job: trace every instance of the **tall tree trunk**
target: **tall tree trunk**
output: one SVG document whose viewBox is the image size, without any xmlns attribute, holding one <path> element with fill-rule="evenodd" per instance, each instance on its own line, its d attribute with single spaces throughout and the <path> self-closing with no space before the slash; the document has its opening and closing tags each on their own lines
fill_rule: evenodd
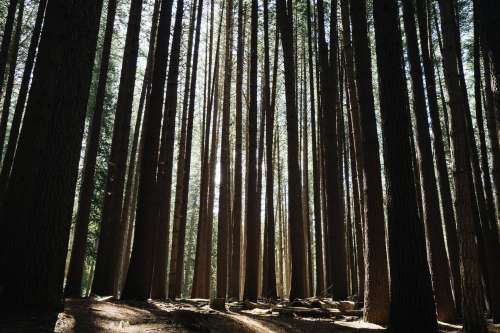
<svg viewBox="0 0 500 333">
<path fill-rule="evenodd" d="M 472 204 L 471 200 L 473 193 L 471 193 L 472 185 L 468 135 L 466 128 L 466 101 L 460 86 L 457 58 L 459 56 L 454 31 L 455 20 L 454 16 L 453 3 L 440 0 L 439 2 L 441 17 L 441 27 L 443 31 L 443 66 L 450 100 L 452 132 L 451 132 L 453 148 L 455 180 L 455 211 L 458 227 L 459 249 L 461 261 L 462 283 L 463 289 L 462 300 L 464 323 L 464 332 L 486 332 L 486 325 L 484 317 L 484 303 L 481 293 L 481 287 L 478 248 L 475 239 L 475 230 Z"/>
<path fill-rule="evenodd" d="M 201 30 L 201 22 L 203 10 L 203 0 L 199 0 L 197 8 L 196 25 L 194 37 L 193 59 L 192 66 L 192 71 L 189 90 L 189 103 L 187 111 L 186 142 L 185 150 L 182 152 L 184 161 L 183 168 L 178 169 L 178 177 L 181 177 L 182 181 L 181 186 L 176 187 L 179 192 L 179 202 L 177 199 L 177 192 L 175 206 L 174 222 L 185 228 L 187 211 L 188 197 L 190 176 L 191 158 L 192 139 L 194 115 L 194 111 L 196 92 L 198 61 L 198 54 Z M 181 243 L 184 244 L 184 238 Z M 176 221 L 178 218 L 179 222 Z"/>
<path fill-rule="evenodd" d="M 124 226 L 125 234 L 123 235 L 124 243 L 121 252 L 120 267 L 120 275 L 118 291 L 121 293 L 123 288 L 128 270 L 131 248 L 131 243 L 133 231 L 134 216 L 135 218 L 138 189 L 138 182 L 140 171 L 140 167 L 137 163 L 141 158 L 144 144 L 143 127 L 143 123 L 145 104 L 149 103 L 151 88 L 151 75 L 154 64 L 154 48 L 155 48 L 160 5 L 160 0 L 155 0 L 154 4 L 147 62 L 142 85 L 138 110 L 134 127 L 134 133 L 127 174 L 127 179 L 121 215 L 121 219 Z"/>
<path fill-rule="evenodd" d="M 175 121 L 177 105 L 178 89 L 178 82 L 180 55 L 180 51 L 182 32 L 182 21 L 184 14 L 184 0 L 178 0 L 175 21 L 173 38 L 170 56 L 170 60 L 165 101 L 164 118 L 162 127 L 161 144 L 158 166 L 158 187 L 159 195 L 161 199 L 159 213 L 159 225 L 157 243 L 157 247 L 158 251 L 156 255 L 155 260 L 152 289 L 151 293 L 152 298 L 167 298 L 167 276 L 170 222 L 170 212 L 173 157 L 175 134 Z M 183 249 L 185 236 L 185 226 L 180 232 L 178 248 Z M 176 271 L 182 272 L 184 260 L 181 260 L 176 262 Z M 176 283 L 178 287 L 182 278 L 182 274 L 178 275 Z"/>
<path fill-rule="evenodd" d="M 287 158 L 289 183 L 288 194 L 288 206 L 291 248 L 292 271 L 291 276 L 292 284 L 290 292 L 290 299 L 305 297 L 308 289 L 307 283 L 305 241 L 305 236 L 303 232 L 303 216 L 301 207 L 302 201 L 302 189 L 299 162 L 299 158 L 298 115 L 296 105 L 296 91 L 295 87 L 296 77 L 296 70 L 294 62 L 294 49 L 292 37 L 290 34 L 293 28 L 293 19 L 291 14 L 292 8 L 283 0 L 277 1 L 277 20 L 280 33 L 284 59 L 285 77 L 286 112 L 287 130 L 287 138 L 288 154 Z"/>
<path fill-rule="evenodd" d="M 108 4 L 107 15 L 99 77 L 96 94 L 95 106 L 89 130 L 88 142 L 87 142 L 82 182 L 78 199 L 78 208 L 75 225 L 75 232 L 73 240 L 73 244 L 65 288 L 65 296 L 72 297 L 81 297 L 81 285 L 83 274 L 87 236 L 91 210 L 91 203 L 93 195 L 95 182 L 94 178 L 96 166 L 96 160 L 98 152 L 106 91 L 112 40 L 117 4 L 116 0 L 111 0 Z"/>
<path fill-rule="evenodd" d="M 23 115 L 30 85 L 31 78 L 36 56 L 47 3 L 47 0 L 40 0 L 37 10 L 37 13 L 28 50 L 27 57 L 25 62 L 21 84 L 19 90 L 13 117 L 6 149 L 2 164 L 2 168 L 0 174 L 0 201 L 1 201 L 7 185 L 11 170 L 16 148 Z"/>
<path fill-rule="evenodd" d="M 364 242 L 360 239 L 357 240 L 364 243 L 364 298 L 365 305 L 364 318 L 367 322 L 382 323 L 387 322 L 389 315 L 389 285 L 386 247 L 384 214 L 381 175 L 381 165 L 379 153 L 379 145 L 374 105 L 370 42 L 368 38 L 367 14 L 365 1 L 360 0 L 351 0 L 351 7 L 350 12 L 353 34 L 352 34 L 355 57 L 356 71 L 357 102 L 361 119 L 362 145 L 364 160 L 363 176 L 358 176 L 358 181 L 363 180 L 364 205 L 363 212 Z"/>
<path fill-rule="evenodd" d="M 343 299 L 347 298 L 347 275 L 345 245 L 345 236 L 342 212 L 341 200 L 338 194 L 340 189 L 338 156 L 336 119 L 338 95 L 336 43 L 331 44 L 330 55 L 328 60 L 328 51 L 325 38 L 325 30 L 323 1 L 319 0 L 318 5 L 319 55 L 319 62 L 321 70 L 322 120 L 321 136 L 322 142 L 326 199 L 326 229 L 327 235 L 326 248 L 327 288 L 333 294 L 334 298 Z M 332 15 L 331 28 L 334 36 L 337 32 L 337 22 L 336 15 Z M 337 2 L 333 0 L 331 7 L 336 13 Z M 331 41 L 337 38 L 330 36 Z"/>
<path fill-rule="evenodd" d="M 461 314 L 461 292 L 459 263 L 458 244 L 456 226 L 452 203 L 451 190 L 446 162 L 446 157 L 444 147 L 444 138 L 442 132 L 437 96 L 435 73 L 433 62 L 433 54 L 432 41 L 429 37 L 429 29 L 430 23 L 427 16 L 426 1 L 417 1 L 417 7 L 418 23 L 420 39 L 420 44 L 422 48 L 422 56 L 428 101 L 429 111 L 434 139 L 435 160 L 437 173 L 437 177 L 439 181 L 439 192 L 441 200 L 441 205 L 442 217 L 445 225 L 448 256 L 450 264 L 455 302 L 458 314 Z"/>
<path fill-rule="evenodd" d="M 374 0 L 374 23 L 375 27 L 380 96 L 383 130 L 385 162 L 388 194 L 388 217 L 391 303 L 390 307 L 389 330 L 396 332 L 437 332 L 437 321 L 430 274 L 426 256 L 424 228 L 418 214 L 416 192 L 413 177 L 410 138 L 410 113 L 402 60 L 402 45 L 396 1 L 391 0 L 387 1 Z M 416 312 L 420 313 L 420 321 L 408 328 L 408 323 Z"/>
<path fill-rule="evenodd" d="M 258 285 L 259 247 L 260 242 L 259 235 L 258 214 L 259 214 L 257 201 L 261 199 L 257 195 L 257 100 L 257 51 L 258 9 L 258 0 L 252 0 L 251 5 L 251 27 L 250 46 L 249 99 L 248 130 L 248 153 L 247 158 L 248 164 L 248 171 L 246 185 L 247 189 L 246 194 L 246 253 L 245 276 L 244 293 L 243 298 L 252 301 L 257 301 Z"/>
<path fill-rule="evenodd" d="M 192 290 L 192 297 L 198 297 L 209 298 L 210 292 L 211 264 L 214 196 L 215 192 L 215 179 L 214 179 L 219 136 L 218 132 L 219 116 L 218 118 L 219 96 L 219 58 L 221 29 L 223 20 L 221 19 L 219 25 L 214 67 L 213 82 L 211 83 L 212 91 L 210 92 L 209 103 L 207 113 L 207 121 L 205 135 L 206 139 L 204 145 L 204 150 L 202 163 L 202 176 L 200 188 L 200 209 L 196 250 L 195 266 Z M 210 134 L 210 118 L 211 108 L 213 108 L 211 140 L 209 140 Z"/>
<path fill-rule="evenodd" d="M 490 312 L 494 322 L 500 322 L 500 288 L 497 282 L 500 277 L 500 269 L 496 263 L 500 258 L 500 246 L 498 230 L 498 222 L 499 217 L 497 208 L 500 207 L 499 198 L 499 194 L 495 197 L 493 193 L 493 188 L 496 188 L 498 193 L 497 183 L 491 181 L 489 166 L 483 117 L 483 110 L 485 111 L 491 147 L 493 179 L 499 178 L 496 172 L 500 167 L 499 150 L 498 141 L 495 134 L 495 107 L 492 100 L 490 63 L 487 55 L 484 56 L 485 76 L 487 102 L 483 107 L 481 97 L 481 44 L 485 45 L 480 36 L 480 13 L 479 0 L 474 1 L 474 77 L 475 81 L 474 90 L 474 94 L 476 98 L 476 119 L 479 130 L 481 153 L 481 157 L 484 181 L 484 186 L 488 211 L 488 219 L 482 222 L 483 235 L 486 247 L 484 251 L 486 255 L 488 279 L 489 303 Z"/>
<path fill-rule="evenodd" d="M 0 281 L 1 289 L 0 305 L 3 310 L 16 311 L 41 310 L 48 311 L 61 310 L 65 262 L 67 251 L 73 203 L 85 117 L 96 47 L 102 1 L 75 1 L 71 2 L 54 0 L 48 5 L 45 27 L 40 41 L 38 61 L 33 76 L 33 82 L 17 152 L 5 198 L 0 204 L 1 238 L 0 262 L 4 270 Z"/>
<path fill-rule="evenodd" d="M 219 203 L 217 243 L 217 270 L 216 297 L 225 300 L 227 292 L 228 263 L 229 245 L 229 237 L 231 210 L 230 184 L 231 180 L 230 159 L 230 140 L 229 136 L 230 128 L 231 90 L 232 62 L 233 15 L 233 0 L 228 0 L 227 3 L 225 33 L 225 55 L 223 93 L 222 122 L 220 168 Z"/>
<path fill-rule="evenodd" d="M 182 272 L 177 272 L 178 261 L 183 261 L 183 249 L 181 249 L 180 244 L 181 239 L 177 236 L 180 232 L 181 226 L 181 220 L 177 218 L 175 210 L 180 208 L 177 202 L 181 200 L 176 197 L 181 195 L 181 192 L 177 190 L 181 187 L 183 165 L 180 163 L 184 163 L 183 155 L 185 150 L 185 144 L 187 125 L 187 111 L 189 95 L 189 89 L 191 73 L 191 65 L 193 40 L 196 18 L 196 1 L 191 1 L 190 18 L 188 32 L 188 39 L 186 59 L 186 70 L 181 121 L 181 130 L 179 134 L 179 142 L 177 166 L 178 173 L 176 181 L 176 192 L 172 233 L 172 243 L 169 278 L 168 293 L 169 298 L 174 299 L 179 296 L 181 291 L 178 282 L 182 279 L 177 277 L 177 275 L 182 276 Z"/>
<path fill-rule="evenodd" d="M 120 253 L 123 243 L 124 227 L 121 220 L 122 203 L 128 150 L 131 115 L 137 65 L 142 8 L 142 0 L 132 0 L 131 4 L 125 44 L 115 117 L 111 150 L 108 165 L 108 170 L 102 214 L 101 228 L 96 263 L 94 282 L 92 288 L 92 292 L 99 295 L 110 295 L 115 293 L 120 267 Z"/>
<path fill-rule="evenodd" d="M 232 210 L 232 218 L 233 232 L 231 250 L 231 266 L 229 274 L 229 285 L 228 296 L 231 298 L 240 298 L 241 246 L 242 208 L 242 123 L 243 114 L 242 95 L 244 51 L 246 12 L 242 0 L 238 0 L 238 21 L 237 44 L 236 77 L 236 87 L 235 106 L 236 110 L 235 121 L 235 143 L 234 172 Z"/>
<path fill-rule="evenodd" d="M 129 268 L 122 298 L 147 300 L 150 296 L 156 252 L 155 241 L 163 243 L 164 242 L 158 234 L 159 228 L 159 209 L 160 205 L 159 190 L 157 179 L 157 173 L 159 154 L 163 104 L 170 33 L 171 13 L 173 0 L 162 0 L 161 5 L 155 51 L 155 63 L 152 74 L 151 97 L 146 111 L 148 115 L 144 122 L 144 148 L 140 164 L 141 171 L 140 176 L 135 228 L 133 233 L 135 234 Z M 158 297 L 166 297 L 166 295 L 154 295 Z"/>
<path fill-rule="evenodd" d="M 320 187 L 318 154 L 317 141 L 316 118 L 316 109 L 314 80 L 313 59 L 313 43 L 311 18 L 312 17 L 310 0 L 306 2 L 306 7 L 308 54 L 309 88 L 310 92 L 311 125 L 312 147 L 313 179 L 313 199 L 314 221 L 315 247 L 315 281 L 316 289 L 315 294 L 317 297 L 324 288 L 323 251 L 322 245 L 321 214 Z"/>
<path fill-rule="evenodd" d="M 427 238 L 428 258 L 434 290 L 438 319 L 445 322 L 454 322 L 457 318 L 451 287 L 451 275 L 448 269 L 448 262 L 438 200 L 438 192 L 434 169 L 432 150 L 424 87 L 420 62 L 420 51 L 418 47 L 415 19 L 415 9 L 411 0 L 403 0 L 404 27 L 407 43 L 412 85 L 413 99 L 413 108 L 416 121 L 417 143 L 417 155 L 419 166 L 422 192 L 423 220 L 425 225 Z"/>
</svg>

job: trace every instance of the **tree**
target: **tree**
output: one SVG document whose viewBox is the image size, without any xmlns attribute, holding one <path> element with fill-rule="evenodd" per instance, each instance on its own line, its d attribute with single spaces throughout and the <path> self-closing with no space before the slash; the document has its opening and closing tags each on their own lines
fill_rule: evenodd
<svg viewBox="0 0 500 333">
<path fill-rule="evenodd" d="M 292 283 L 290 294 L 290 299 L 305 297 L 308 289 L 307 282 L 306 266 L 305 237 L 303 230 L 302 195 L 302 189 L 299 162 L 299 155 L 298 148 L 299 144 L 298 129 L 298 115 L 296 103 L 296 91 L 295 84 L 296 76 L 294 62 L 294 49 L 292 37 L 289 32 L 293 30 L 293 19 L 290 13 L 292 10 L 284 0 L 277 1 L 277 20 L 280 33 L 284 59 L 285 77 L 286 113 L 288 157 L 287 156 L 289 184 L 288 199 L 288 207 L 291 242 L 291 249 L 292 271 L 291 275 Z"/>
<path fill-rule="evenodd" d="M 192 47 L 196 16 L 196 1 L 192 1 L 188 36 L 189 34 L 188 42 L 186 66 L 186 72 L 181 121 L 181 130 L 179 134 L 180 138 L 177 166 L 177 170 L 183 170 L 183 161 L 182 157 L 184 151 L 187 121 L 186 120 L 189 95 L 189 86 L 191 69 Z M 176 276 L 181 273 L 177 273 L 178 261 L 183 261 L 183 252 L 179 245 L 180 238 L 175 236 L 177 236 L 181 227 L 181 221 L 176 214 L 174 209 L 174 215 L 172 236 L 172 245 L 170 265 L 168 295 L 172 299 L 178 296 L 180 292 L 180 286 L 178 282 L 182 280 Z M 176 198 L 181 195 L 180 191 L 176 190 L 175 205 L 177 211 L 180 207 L 177 202 L 181 199 Z M 182 177 L 177 176 L 177 188 L 179 188 L 182 181 Z"/>
<path fill-rule="evenodd" d="M 92 288 L 93 293 L 101 295 L 115 294 L 120 267 L 120 254 L 123 242 L 124 227 L 121 222 L 122 203 L 129 139 L 131 115 L 136 72 L 142 9 L 142 0 L 132 0 L 129 15 L 119 88 L 115 117 L 111 150 L 108 165 L 108 174 L 104 200 L 98 251 L 96 262 L 95 275 Z"/>
<path fill-rule="evenodd" d="M 265 113 L 266 117 L 265 121 L 266 171 L 266 180 L 265 189 L 266 193 L 265 206 L 264 248 L 263 257 L 263 286 L 262 294 L 264 298 L 277 299 L 276 280 L 275 249 L 275 231 L 274 208 L 274 172 L 273 168 L 274 130 L 277 78 L 278 56 L 278 35 L 277 33 L 274 54 L 273 81 L 272 93 L 271 90 L 269 48 L 269 16 L 268 1 L 264 0 L 264 10 L 263 14 L 264 22 L 264 75 L 263 98 L 262 105 L 266 109 Z"/>
<path fill-rule="evenodd" d="M 242 97 L 243 69 L 243 62 L 245 35 L 246 12 L 242 0 L 238 0 L 237 56 L 236 65 L 236 77 L 235 116 L 235 143 L 233 192 L 232 217 L 233 232 L 231 248 L 231 265 L 229 275 L 229 281 L 228 296 L 234 298 L 240 299 L 241 252 L 240 254 L 241 245 L 242 205 L 242 123 L 243 114 Z"/>
<path fill-rule="evenodd" d="M 443 34 L 443 64 L 446 83 L 450 100 L 451 133 L 454 163 L 455 197 L 455 211 L 457 224 L 462 277 L 462 303 L 465 332 L 486 332 L 485 320 L 483 315 L 484 304 L 480 292 L 480 275 L 477 245 L 475 239 L 475 229 L 471 201 L 472 178 L 470 163 L 469 143 L 467 137 L 465 113 L 466 113 L 466 101 L 460 86 L 457 60 L 458 50 L 454 33 L 455 22 L 453 4 L 445 1 L 439 1 L 441 21 L 441 27 Z"/>
<path fill-rule="evenodd" d="M 363 180 L 364 205 L 363 210 L 365 255 L 364 259 L 365 283 L 365 307 L 364 320 L 371 322 L 387 322 L 389 314 L 389 288 L 385 233 L 385 227 L 381 175 L 381 165 L 379 153 L 379 145 L 374 105 L 372 70 L 370 56 L 371 52 L 368 32 L 365 1 L 351 0 L 350 17 L 351 15 L 353 46 L 355 55 L 357 99 L 362 133 L 362 145 L 364 161 L 363 176 L 359 178 Z"/>
<path fill-rule="evenodd" d="M 170 58 L 164 114 L 164 118 L 162 127 L 161 146 L 158 167 L 158 180 L 159 196 L 161 199 L 159 215 L 160 223 L 157 242 L 158 246 L 158 252 L 156 255 L 153 279 L 153 285 L 151 293 L 153 298 L 159 297 L 166 298 L 166 293 L 168 253 L 170 222 L 170 207 L 174 143 L 175 135 L 175 120 L 177 104 L 180 51 L 182 32 L 182 22 L 184 14 L 184 0 L 178 0 Z M 176 266 L 177 271 L 182 271 L 182 260 L 179 260 Z M 184 240 L 184 234 L 181 234 L 180 240 Z M 183 248 L 183 243 L 178 247 Z M 174 281 L 179 286 L 179 281 Z"/>
<path fill-rule="evenodd" d="M 418 47 L 415 19 L 415 10 L 411 0 L 403 0 L 404 24 L 410 67 L 413 97 L 413 109 L 416 121 L 418 159 L 420 174 L 416 176 L 421 178 L 422 186 L 422 198 L 423 214 L 422 218 L 426 229 L 428 249 L 428 258 L 435 296 L 438 319 L 445 322 L 453 322 L 457 319 L 450 282 L 451 278 L 448 263 L 441 219 L 438 203 L 438 192 L 434 169 L 431 142 L 425 97 L 422 69 L 420 63 L 420 51 Z"/>
<path fill-rule="evenodd" d="M 437 332 L 437 322 L 430 275 L 426 258 L 424 228 L 418 214 L 410 144 L 410 118 L 408 97 L 406 93 L 402 57 L 402 45 L 396 0 L 385 1 L 375 0 L 374 5 L 374 20 L 379 81 L 379 89 L 383 131 L 385 165 L 388 196 L 388 223 L 391 293 L 389 329 L 396 332 Z M 420 314 L 418 323 L 408 326 L 412 314 L 417 312 Z"/>
<path fill-rule="evenodd" d="M 247 164 L 248 168 L 247 172 L 246 193 L 246 248 L 245 253 L 246 257 L 245 274 L 244 293 L 243 298 L 250 301 L 256 301 L 258 290 L 259 245 L 260 241 L 258 218 L 259 213 L 258 209 L 257 184 L 257 87 L 257 50 L 258 0 L 252 0 L 251 5 L 251 29 L 250 43 L 249 98 Z"/>
<path fill-rule="evenodd" d="M 39 54 L 33 77 L 33 82 L 9 184 L 0 209 L 2 232 L 1 264 L 5 269 L 0 282 L 2 286 L 1 307 L 7 310 L 57 310 L 61 308 L 65 261 L 68 243 L 72 209 L 87 102 L 97 41 L 100 13 L 102 1 L 51 1 L 47 9 L 45 25 L 39 47 Z"/>
<path fill-rule="evenodd" d="M 446 232 L 448 255 L 453 282 L 453 287 L 455 302 L 457 313 L 461 313 L 461 292 L 459 263 L 458 244 L 455 218 L 453 208 L 450 184 L 444 146 L 448 136 L 443 135 L 442 125 L 439 116 L 439 111 L 436 86 L 436 76 L 435 74 L 432 42 L 430 35 L 429 27 L 431 26 L 428 20 L 427 9 L 425 0 L 416 2 L 422 59 L 424 71 L 429 112 L 434 139 L 435 160 L 437 173 L 437 177 L 439 181 L 439 193 L 441 201 L 441 210 Z"/>
<path fill-rule="evenodd" d="M 231 179 L 230 164 L 230 140 L 229 142 L 230 122 L 231 92 L 232 58 L 233 20 L 233 4 L 232 0 L 228 0 L 227 5 L 226 15 L 225 36 L 224 77 L 222 117 L 222 127 L 220 165 L 221 175 L 219 191 L 219 200 L 217 254 L 217 279 L 216 294 L 217 298 L 225 300 L 227 291 L 228 265 L 229 253 L 229 236 L 231 217 L 230 183 Z"/>
<path fill-rule="evenodd" d="M 160 202 L 157 181 L 157 173 L 159 154 L 163 101 L 166 77 L 167 61 L 170 31 L 172 0 L 162 0 L 159 21 L 155 52 L 155 65 L 153 69 L 150 104 L 146 106 L 147 117 L 144 122 L 144 148 L 141 163 L 141 172 L 140 176 L 134 240 L 129 269 L 123 293 L 123 298 L 149 300 L 153 275 L 155 253 L 154 246 L 158 231 Z"/>
<path fill-rule="evenodd" d="M 85 162 L 82 183 L 79 194 L 78 209 L 75 225 L 75 232 L 65 288 L 65 296 L 74 297 L 80 297 L 85 255 L 86 242 L 88 231 L 92 196 L 94 191 L 94 177 L 101 130 L 107 82 L 113 32 L 117 5 L 116 0 L 111 0 L 108 4 L 107 12 L 106 27 L 104 37 L 98 85 L 97 88 L 95 106 L 89 130 L 88 142 L 86 147 Z"/>
</svg>

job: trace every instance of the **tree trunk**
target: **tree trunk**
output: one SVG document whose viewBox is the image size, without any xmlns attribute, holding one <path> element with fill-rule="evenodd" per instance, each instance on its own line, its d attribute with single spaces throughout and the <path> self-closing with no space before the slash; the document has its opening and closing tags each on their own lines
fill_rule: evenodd
<svg viewBox="0 0 500 333">
<path fill-rule="evenodd" d="M 96 263 L 95 274 L 92 292 L 99 295 L 110 295 L 115 293 L 120 267 L 120 254 L 123 244 L 124 227 L 121 221 L 122 202 L 128 150 L 130 126 L 139 44 L 139 37 L 142 9 L 142 0 L 132 0 L 130 10 L 130 16 L 127 29 L 124 53 L 116 109 L 111 150 L 108 165 L 108 172 L 103 205 L 101 227 Z"/>
<path fill-rule="evenodd" d="M 462 300 L 464 324 L 464 332 L 486 332 L 486 325 L 484 317 L 484 303 L 481 293 L 481 287 L 478 248 L 475 239 L 475 230 L 472 204 L 471 200 L 473 193 L 471 193 L 472 183 L 469 153 L 468 149 L 469 145 L 466 128 L 466 101 L 460 85 L 457 60 L 458 52 L 454 30 L 455 21 L 454 16 L 453 3 L 440 0 L 441 26 L 443 33 L 443 63 L 446 83 L 448 88 L 452 130 L 451 134 L 453 147 L 455 186 L 455 212 L 457 220 L 459 241 L 459 249 L 461 261 L 462 283 L 463 289 Z"/>
<path fill-rule="evenodd" d="M 251 5 L 251 25 L 250 48 L 249 97 L 248 134 L 248 170 L 246 186 L 246 245 L 245 284 L 243 298 L 250 301 L 257 301 L 258 285 L 259 249 L 260 240 L 259 237 L 258 213 L 259 214 L 257 201 L 260 200 L 257 196 L 257 110 L 257 51 L 258 9 L 258 0 L 252 0 Z"/>
<path fill-rule="evenodd" d="M 438 319 L 445 322 L 455 322 L 457 318 L 450 282 L 451 278 L 448 268 L 448 263 L 440 213 L 438 204 L 438 192 L 434 169 L 432 150 L 424 88 L 422 69 L 420 63 L 420 52 L 418 46 L 415 19 L 415 10 L 413 4 L 410 0 L 403 0 L 404 27 L 407 43 L 412 85 L 413 99 L 413 108 L 416 120 L 417 144 L 417 156 L 419 165 L 422 193 L 423 219 L 426 229 L 428 249 L 428 258 L 434 290 Z"/>
<path fill-rule="evenodd" d="M 230 140 L 229 136 L 230 128 L 231 90 L 232 60 L 233 16 L 233 0 L 228 0 L 227 3 L 225 33 L 225 55 L 223 93 L 222 122 L 221 151 L 220 160 L 220 176 L 219 199 L 217 253 L 217 272 L 216 297 L 225 300 L 227 292 L 228 262 L 229 246 L 229 237 L 231 210 L 230 187 L 231 172 L 230 167 Z"/>
<path fill-rule="evenodd" d="M 2 233 L 0 262 L 4 269 L 1 279 L 1 306 L 3 310 L 16 311 L 42 310 L 48 311 L 61 310 L 65 262 L 68 244 L 74 195 L 78 171 L 78 165 L 95 53 L 102 1 L 55 1 L 49 3 L 43 34 L 40 41 L 38 62 L 33 75 L 33 83 L 10 181 L 0 210 Z"/>
<path fill-rule="evenodd" d="M 172 175 L 174 142 L 175 138 L 175 122 L 178 92 L 178 83 L 180 52 L 180 48 L 182 33 L 182 21 L 184 14 L 184 0 L 178 0 L 175 21 L 167 84 L 167 90 L 165 100 L 164 118 L 162 127 L 161 144 L 158 168 L 158 187 L 159 195 L 161 199 L 159 213 L 159 225 L 157 243 L 157 247 L 158 251 L 156 255 L 155 260 L 152 289 L 151 293 L 152 298 L 167 298 L 167 275 L 169 244 L 170 218 L 171 189 Z M 185 227 L 178 238 L 180 250 L 184 248 Z M 183 265 L 183 259 L 175 265 L 178 272 L 182 272 Z M 182 274 L 179 274 L 178 280 L 182 280 Z M 179 285 L 178 281 L 174 281 Z"/>
<path fill-rule="evenodd" d="M 184 163 L 183 155 L 185 150 L 185 144 L 187 125 L 187 110 L 189 99 L 189 91 L 191 72 L 191 65 L 193 40 L 196 18 L 196 1 L 192 1 L 191 8 L 188 35 L 188 40 L 186 60 L 186 70 L 181 121 L 181 130 L 179 134 L 179 142 L 177 168 L 176 191 L 173 226 L 172 233 L 172 248 L 171 253 L 168 292 L 168 297 L 174 299 L 179 296 L 181 291 L 178 282 L 182 280 L 182 272 L 177 273 L 178 261 L 183 261 L 183 252 L 180 246 L 181 240 L 177 235 L 180 233 L 181 225 L 181 220 L 177 218 L 176 210 L 180 208 L 177 197 L 183 194 L 179 189 L 183 180 L 182 175 L 183 165 L 180 163 Z M 179 279 L 176 275 L 180 275 Z"/>
<path fill-rule="evenodd" d="M 357 102 L 361 119 L 362 145 L 364 160 L 363 177 L 359 175 L 358 180 L 363 180 L 364 205 L 363 209 L 364 235 L 364 298 L 365 306 L 364 319 L 369 322 L 380 323 L 388 322 L 389 314 L 389 288 L 385 233 L 385 227 L 381 175 L 381 165 L 379 153 L 379 146 L 374 104 L 371 61 L 371 51 L 367 25 L 366 8 L 364 1 L 358 0 L 351 0 L 351 8 L 350 13 L 353 32 L 353 43 L 355 56 L 356 72 Z"/>
<path fill-rule="evenodd" d="M 302 189 L 299 162 L 299 154 L 298 149 L 299 145 L 297 112 L 296 103 L 296 92 L 295 88 L 296 74 L 294 59 L 294 49 L 292 37 L 290 34 L 293 28 L 293 19 L 290 13 L 292 9 L 288 6 L 284 0 L 277 1 L 277 18 L 281 39 L 284 59 L 285 73 L 286 117 L 287 124 L 288 168 L 289 185 L 288 192 L 288 206 L 291 249 L 292 272 L 291 277 L 292 284 L 290 292 L 290 299 L 305 297 L 308 289 L 307 285 L 305 241 L 305 236 L 303 232 L 303 218 L 301 206 L 302 200 Z"/>
<path fill-rule="evenodd" d="M 96 94 L 95 108 L 92 117 L 86 151 L 82 181 L 78 198 L 78 208 L 75 226 L 75 231 L 72 248 L 65 289 L 65 296 L 70 297 L 80 297 L 85 257 L 86 242 L 91 209 L 91 203 L 94 190 L 94 178 L 101 131 L 101 126 L 103 114 L 111 49 L 111 44 L 114 28 L 114 24 L 116 12 L 116 0 L 111 0 L 108 4 L 106 26 L 101 57 L 101 63 L 99 77 Z"/>
<path fill-rule="evenodd" d="M 154 63 L 154 50 L 157 32 L 160 4 L 160 0 L 155 0 L 153 12 L 148 54 L 146 67 L 141 90 L 139 105 L 134 128 L 134 133 L 127 174 L 127 179 L 121 215 L 121 220 L 124 226 L 125 234 L 123 235 L 124 243 L 121 251 L 120 266 L 121 264 L 118 292 L 122 292 L 128 270 L 131 248 L 131 241 L 133 232 L 134 216 L 135 218 L 138 189 L 138 182 L 140 171 L 140 166 L 136 163 L 141 160 L 144 142 L 143 129 L 143 123 L 145 104 L 149 104 L 151 88 L 151 74 Z"/>
<path fill-rule="evenodd" d="M 151 94 L 150 103 L 146 107 L 147 117 L 144 122 L 144 148 L 140 164 L 141 172 L 139 178 L 139 187 L 135 227 L 134 232 L 135 234 L 129 268 L 122 298 L 127 299 L 134 299 L 147 300 L 150 296 L 156 252 L 155 241 L 162 243 L 164 242 L 159 234 L 159 209 L 160 205 L 159 190 L 157 179 L 157 174 L 162 117 L 164 91 L 165 87 L 167 62 L 171 20 L 172 0 L 162 0 L 161 5 L 155 51 L 155 63 L 152 74 Z M 167 297 L 163 295 L 154 295 L 158 297 Z"/>
<path fill-rule="evenodd" d="M 234 184 L 232 207 L 232 221 L 233 229 L 231 257 L 231 265 L 229 275 L 229 284 L 228 297 L 233 298 L 240 299 L 241 246 L 242 208 L 242 120 L 243 116 L 242 93 L 245 32 L 246 20 L 244 5 L 242 0 L 238 0 L 238 21 L 237 44 L 236 77 L 236 87 L 235 106 L 236 110 L 235 121 L 235 137 Z"/>
<path fill-rule="evenodd" d="M 441 202 L 442 217 L 445 225 L 448 254 L 450 264 L 456 309 L 459 315 L 461 312 L 461 292 L 459 263 L 458 244 L 455 219 L 453 209 L 450 185 L 446 163 L 446 157 L 444 147 L 444 139 L 442 133 L 437 97 L 432 45 L 432 40 L 429 39 L 429 33 L 428 26 L 430 26 L 427 16 L 426 4 L 423 0 L 417 3 L 417 10 L 420 39 L 420 44 L 422 48 L 422 56 L 428 101 L 429 111 L 434 139 L 435 160 L 436 164 L 437 175 L 439 182 L 439 191 Z"/>
<path fill-rule="evenodd" d="M 389 330 L 396 332 L 437 332 L 437 321 L 428 264 L 426 258 L 424 227 L 418 215 L 417 199 L 413 177 L 410 138 L 410 113 L 402 60 L 402 45 L 396 1 L 388 1 L 374 0 L 374 21 L 376 37 L 376 44 L 384 144 L 385 164 L 388 194 L 388 217 L 391 303 L 390 307 Z M 420 320 L 409 328 L 408 323 L 417 311 L 420 315 Z"/>
</svg>

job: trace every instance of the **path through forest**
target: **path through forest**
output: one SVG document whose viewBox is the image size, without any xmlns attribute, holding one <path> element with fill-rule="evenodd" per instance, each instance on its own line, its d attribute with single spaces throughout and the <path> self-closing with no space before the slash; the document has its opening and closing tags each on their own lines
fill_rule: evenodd
<svg viewBox="0 0 500 333">
<path fill-rule="evenodd" d="M 227 312 L 214 311 L 210 308 L 207 300 L 184 300 L 177 302 L 118 302 L 108 299 L 68 299 L 65 305 L 65 311 L 56 316 L 31 316 L 28 321 L 24 318 L 12 318 L 0 322 L 0 332 L 56 332 L 60 333 L 85 332 L 118 332 L 122 333 L 163 332 L 181 333 L 194 332 L 216 332 L 269 333 L 332 332 L 337 333 L 360 332 L 386 332 L 384 327 L 361 322 L 356 314 L 360 310 L 349 309 L 349 303 L 343 304 L 321 300 L 288 304 L 277 304 L 272 306 L 264 304 L 240 303 L 230 303 Z M 441 332 L 461 332 L 460 327 L 440 323 Z M 500 327 L 490 326 L 490 332 L 500 332 Z M 247 309 L 254 306 L 252 310 Z"/>
</svg>

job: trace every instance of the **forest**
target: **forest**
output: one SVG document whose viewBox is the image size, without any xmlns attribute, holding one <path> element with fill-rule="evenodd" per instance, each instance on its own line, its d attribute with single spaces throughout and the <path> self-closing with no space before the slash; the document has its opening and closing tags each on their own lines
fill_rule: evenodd
<svg viewBox="0 0 500 333">
<path fill-rule="evenodd" d="M 0 287 L 0 332 L 281 332 L 500 333 L 500 0 L 0 0 Z"/>
</svg>

